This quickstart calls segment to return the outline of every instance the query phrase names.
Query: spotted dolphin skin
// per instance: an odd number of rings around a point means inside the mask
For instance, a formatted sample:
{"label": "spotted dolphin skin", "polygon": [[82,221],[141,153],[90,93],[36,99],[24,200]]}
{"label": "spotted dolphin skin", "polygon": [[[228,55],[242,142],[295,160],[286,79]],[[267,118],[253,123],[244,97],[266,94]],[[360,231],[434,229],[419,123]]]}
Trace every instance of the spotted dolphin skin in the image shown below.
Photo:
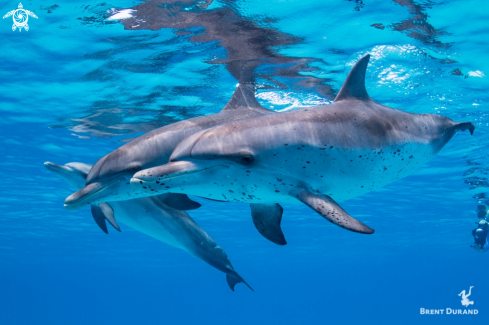
{"label": "spotted dolphin skin", "polygon": [[[216,245],[215,241],[184,211],[173,209],[165,204],[165,193],[164,195],[101,204],[101,209],[108,211],[120,221],[132,228],[174,247],[179,248],[200,259],[217,269],[225,273],[228,284],[233,291],[236,284],[242,282],[253,290],[239,274],[235,271],[222,248]],[[64,179],[75,189],[82,188],[85,184],[85,180],[92,166],[81,163],[71,163],[64,165],[58,165],[51,162],[45,162],[45,167]],[[105,221],[102,217],[103,227],[107,231]],[[98,214],[94,213],[94,217]]]}
{"label": "spotted dolphin skin", "polygon": [[[231,99],[219,113],[188,119],[162,127],[141,136],[129,142],[98,160],[89,173],[85,185],[82,189],[71,195],[65,201],[65,209],[78,209],[87,205],[96,203],[131,199],[136,196],[132,191],[129,181],[132,176],[140,170],[167,163],[170,156],[177,144],[188,136],[198,131],[229,122],[265,115],[274,112],[261,106],[256,100],[254,93],[254,84],[239,84]],[[182,203],[179,199],[182,208],[186,210],[199,207],[198,203],[189,201]],[[173,204],[172,200],[167,200],[169,204]],[[185,204],[191,205],[189,209]]]}
{"label": "spotted dolphin skin", "polygon": [[[71,195],[65,201],[65,209],[78,209],[87,205],[91,205],[95,220],[107,220],[118,230],[116,221],[104,207],[104,202],[126,200],[146,195],[133,190],[129,181],[132,177],[138,171],[167,163],[170,156],[177,144],[191,134],[212,127],[234,121],[267,115],[275,112],[263,107],[256,101],[253,84],[239,84],[231,99],[219,113],[185,120],[157,129],[135,139],[100,159],[89,172],[85,185],[82,189]],[[268,211],[268,207],[254,204],[252,208],[254,215],[253,221],[258,231],[266,238],[277,244],[284,245],[286,241],[280,229],[281,213],[265,214],[259,211]],[[179,210],[189,210],[199,208],[200,204],[191,200],[184,194],[169,193],[165,198],[165,204]],[[272,228],[262,226],[269,223],[273,224]],[[280,211],[281,207],[275,206],[275,212]],[[275,229],[271,234],[269,229]]]}
{"label": "spotted dolphin skin", "polygon": [[[475,128],[470,122],[456,123],[446,117],[429,114],[414,114],[383,106],[370,98],[365,88],[365,76],[370,55],[366,55],[354,65],[340,91],[332,104],[317,106],[230,123],[196,133],[183,140],[175,149],[168,164],[135,173],[131,182],[136,189],[148,195],[163,193],[167,191],[191,194],[212,199],[252,203],[252,213],[274,215],[281,214],[276,205],[280,203],[302,202],[331,222],[350,231],[371,234],[374,230],[348,215],[337,203],[371,191],[409,174],[436,155],[458,130],[469,130],[472,134]],[[253,204],[260,204],[261,210],[253,212]],[[281,227],[275,222],[274,228]]]}

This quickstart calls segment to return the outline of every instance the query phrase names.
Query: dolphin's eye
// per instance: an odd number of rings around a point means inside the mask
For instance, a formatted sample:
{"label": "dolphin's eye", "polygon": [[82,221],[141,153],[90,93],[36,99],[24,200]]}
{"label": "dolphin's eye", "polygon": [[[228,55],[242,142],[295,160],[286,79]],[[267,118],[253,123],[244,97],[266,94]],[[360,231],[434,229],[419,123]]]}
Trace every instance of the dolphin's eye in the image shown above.
{"label": "dolphin's eye", "polygon": [[239,163],[244,165],[248,165],[252,164],[255,160],[255,158],[253,154],[250,151],[246,150],[239,153],[239,154],[235,156],[235,158]]}
{"label": "dolphin's eye", "polygon": [[244,164],[248,165],[254,162],[254,157],[251,155],[243,155],[245,156],[241,156],[241,162]]}

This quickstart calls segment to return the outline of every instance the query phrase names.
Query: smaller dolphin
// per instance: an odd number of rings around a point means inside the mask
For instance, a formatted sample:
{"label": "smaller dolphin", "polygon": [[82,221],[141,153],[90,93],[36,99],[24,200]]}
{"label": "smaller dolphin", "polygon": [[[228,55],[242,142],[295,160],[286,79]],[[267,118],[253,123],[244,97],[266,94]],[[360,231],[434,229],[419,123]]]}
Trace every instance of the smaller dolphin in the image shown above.
{"label": "smaller dolphin", "polygon": [[[337,202],[349,199],[381,187],[408,175],[435,156],[457,131],[469,130],[472,135],[475,128],[470,122],[457,123],[444,116],[429,114],[412,114],[381,105],[370,98],[365,87],[365,76],[370,55],[366,55],[355,64],[332,104],[303,108],[292,111],[232,122],[194,133],[181,142],[174,150],[167,164],[138,172],[131,181],[136,191],[151,195],[168,192],[190,194],[213,199],[251,203],[252,214],[270,216],[269,220],[282,213],[279,203],[303,203],[334,224],[351,231],[371,235],[374,230],[350,216]],[[272,222],[263,225],[269,233],[277,233],[281,224]],[[253,204],[260,204],[260,209],[253,209]]]}
{"label": "smaller dolphin", "polygon": [[[249,284],[235,271],[222,248],[216,245],[215,241],[184,211],[176,210],[164,204],[165,195],[160,195],[147,198],[143,198],[99,204],[100,209],[104,209],[105,215],[116,215],[119,220],[132,228],[174,247],[179,248],[200,259],[217,269],[225,273],[228,285],[233,291],[236,284],[242,282],[253,291]],[[67,181],[76,190],[84,187],[87,176],[92,166],[77,162],[60,165],[47,161],[44,166]],[[104,218],[102,216],[103,226],[98,222],[99,226],[107,232]],[[95,217],[99,212],[94,210],[98,206],[92,205],[92,211]]]}

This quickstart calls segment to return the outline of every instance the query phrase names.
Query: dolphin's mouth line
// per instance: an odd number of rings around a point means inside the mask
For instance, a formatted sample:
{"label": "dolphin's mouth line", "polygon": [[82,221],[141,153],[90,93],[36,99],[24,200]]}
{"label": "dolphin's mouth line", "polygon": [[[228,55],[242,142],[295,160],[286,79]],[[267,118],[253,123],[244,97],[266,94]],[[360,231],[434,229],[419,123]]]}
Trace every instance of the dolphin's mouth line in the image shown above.
{"label": "dolphin's mouth line", "polygon": [[154,183],[157,181],[161,181],[165,180],[172,179],[193,174],[220,167],[228,167],[225,165],[217,165],[215,166],[209,167],[195,170],[180,172],[175,173],[158,177],[153,177],[150,179],[142,179],[135,177],[131,178],[131,183],[138,183],[142,182],[143,184],[146,183]]}
{"label": "dolphin's mouth line", "polygon": [[219,167],[224,167],[220,165],[216,165],[218,166],[214,166],[201,169],[187,172],[180,173],[174,176],[170,175],[166,176],[163,177],[165,178],[159,178],[162,180],[184,176],[192,174],[201,172],[207,170],[213,169]]}
{"label": "dolphin's mouth line", "polygon": [[118,178],[120,179],[116,179],[105,186],[99,189],[87,196],[83,197],[80,198],[74,201],[67,203],[64,204],[65,207],[75,205],[83,201],[85,201],[89,199],[98,193],[104,190],[110,186],[122,180],[122,179]]}

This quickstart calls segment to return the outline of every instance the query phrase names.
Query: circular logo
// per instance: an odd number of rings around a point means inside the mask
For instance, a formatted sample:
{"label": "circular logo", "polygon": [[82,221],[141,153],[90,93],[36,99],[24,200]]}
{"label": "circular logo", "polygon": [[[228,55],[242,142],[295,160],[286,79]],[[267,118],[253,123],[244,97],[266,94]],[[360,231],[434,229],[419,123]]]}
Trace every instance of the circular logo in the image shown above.
{"label": "circular logo", "polygon": [[27,12],[23,9],[17,9],[13,15],[13,19],[14,23],[17,27],[23,27],[27,24],[28,20],[28,16]]}

